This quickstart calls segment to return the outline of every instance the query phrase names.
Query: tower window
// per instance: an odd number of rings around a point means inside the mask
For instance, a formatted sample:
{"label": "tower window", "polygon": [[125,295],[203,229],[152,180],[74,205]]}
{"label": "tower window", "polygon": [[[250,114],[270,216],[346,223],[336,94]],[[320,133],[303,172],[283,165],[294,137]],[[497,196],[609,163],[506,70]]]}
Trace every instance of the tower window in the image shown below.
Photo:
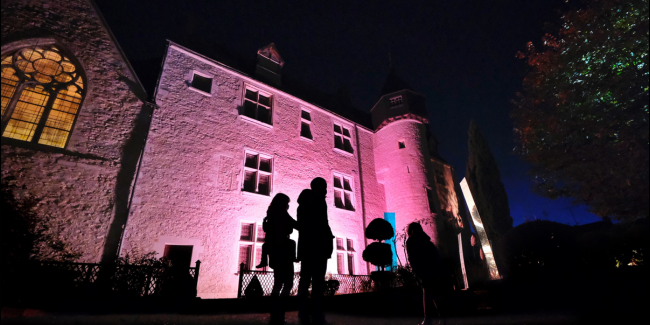
{"label": "tower window", "polygon": [[212,82],[212,78],[211,78],[194,73],[193,78],[191,83],[191,87],[197,90],[199,90],[208,94],[211,94]]}
{"label": "tower window", "polygon": [[313,140],[313,136],[311,130],[311,116],[310,112],[305,110],[301,110],[301,127],[300,136],[307,139]]}
{"label": "tower window", "polygon": [[402,96],[397,96],[389,99],[391,108],[392,107],[396,107],[399,106],[403,104],[403,100]]}
{"label": "tower window", "polygon": [[80,106],[85,94],[85,84],[80,67],[72,58],[53,45],[40,45],[20,49],[2,56],[1,85],[1,113],[2,117],[1,132],[3,137],[50,146],[62,148],[66,146],[77,117]]}
{"label": "tower window", "polygon": [[269,93],[264,93],[256,89],[255,89],[249,87],[245,89],[245,95],[243,111],[243,116],[270,125],[272,124],[272,97]]}
{"label": "tower window", "polygon": [[353,149],[351,143],[351,134],[348,128],[342,126],[338,124],[334,124],[335,148],[346,152],[353,153]]}
{"label": "tower window", "polygon": [[403,149],[406,148],[405,143],[405,141],[401,140],[403,141],[398,141],[398,147],[399,149]]}

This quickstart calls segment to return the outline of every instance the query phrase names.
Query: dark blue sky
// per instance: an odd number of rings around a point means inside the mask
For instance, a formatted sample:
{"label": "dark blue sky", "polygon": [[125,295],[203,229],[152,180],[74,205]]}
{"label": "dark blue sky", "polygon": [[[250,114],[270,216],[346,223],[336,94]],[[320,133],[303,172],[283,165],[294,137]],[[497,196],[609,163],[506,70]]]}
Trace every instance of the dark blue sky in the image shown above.
{"label": "dark blue sky", "polygon": [[104,16],[146,88],[153,89],[167,38],[211,57],[209,52],[230,53],[235,60],[253,61],[258,48],[274,41],[285,62],[283,73],[321,90],[334,93],[343,86],[349,88],[354,105],[367,112],[372,107],[386,78],[390,53],[398,72],[414,89],[426,96],[431,119],[431,128],[441,143],[440,149],[443,157],[455,166],[459,180],[464,176],[467,155],[467,131],[471,118],[478,122],[496,157],[509,198],[511,212],[515,226],[527,219],[545,219],[570,224],[582,224],[600,220],[583,206],[573,207],[570,200],[552,200],[540,197],[531,192],[529,178],[526,174],[528,166],[513,154],[512,123],[508,114],[512,107],[510,101],[519,89],[527,68],[523,61],[515,58],[516,51],[523,50],[528,41],[539,42],[543,33],[557,31],[558,11],[568,5],[563,0],[441,1],[407,1],[327,2],[303,1],[294,3],[274,4],[261,1],[156,1],[96,0]]}

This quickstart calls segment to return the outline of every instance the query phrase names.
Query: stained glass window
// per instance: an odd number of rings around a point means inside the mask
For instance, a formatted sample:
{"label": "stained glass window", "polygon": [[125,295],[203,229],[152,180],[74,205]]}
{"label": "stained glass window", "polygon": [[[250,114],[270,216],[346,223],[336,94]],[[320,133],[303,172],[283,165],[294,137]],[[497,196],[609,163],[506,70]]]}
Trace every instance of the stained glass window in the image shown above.
{"label": "stained glass window", "polygon": [[20,49],[2,56],[1,91],[2,137],[62,148],[66,146],[84,96],[84,81],[76,64],[58,48],[53,45],[38,45]]}

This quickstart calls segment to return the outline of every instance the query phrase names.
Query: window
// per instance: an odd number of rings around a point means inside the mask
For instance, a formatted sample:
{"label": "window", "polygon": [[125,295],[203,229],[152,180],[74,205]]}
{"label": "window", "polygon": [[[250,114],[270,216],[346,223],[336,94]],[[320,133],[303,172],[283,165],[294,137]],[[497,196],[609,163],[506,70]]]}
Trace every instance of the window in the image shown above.
{"label": "window", "polygon": [[191,83],[191,87],[195,89],[199,90],[208,94],[211,94],[212,82],[212,78],[211,78],[194,73],[193,78]]}
{"label": "window", "polygon": [[353,150],[350,139],[351,135],[349,129],[338,124],[334,124],[335,147],[335,148],[351,153],[353,152]]}
{"label": "window", "polygon": [[403,141],[398,141],[398,149],[403,149],[407,146],[405,146],[405,141],[401,140]]}
{"label": "window", "polygon": [[262,155],[258,153],[247,151],[245,155],[244,169],[243,191],[265,195],[270,195],[271,191],[272,165],[272,158],[269,156]]}
{"label": "window", "polygon": [[271,125],[272,101],[271,95],[252,88],[245,88],[245,97],[243,111],[243,115],[249,118]]}
{"label": "window", "polygon": [[[265,235],[261,223],[247,222],[243,222],[241,225],[241,231],[239,243],[238,261],[237,270],[239,270],[239,266],[241,263],[245,263],[245,269],[250,270],[260,264],[262,256],[262,246],[264,242]],[[256,270],[267,271],[267,267]]]}
{"label": "window", "polygon": [[393,107],[399,106],[403,104],[402,96],[397,96],[389,99],[390,103],[390,106]]}
{"label": "window", "polygon": [[193,249],[193,245],[165,245],[163,256],[170,261],[172,266],[190,267]]}
{"label": "window", "polygon": [[338,208],[354,211],[353,198],[354,197],[352,187],[351,178],[346,176],[334,174],[334,192],[335,206]]}
{"label": "window", "polygon": [[432,189],[428,187],[427,186],[426,190],[429,208],[430,209],[430,213],[435,213],[435,204],[434,195],[435,195]]}
{"label": "window", "polygon": [[354,254],[350,253],[348,253],[347,255],[348,261],[347,259],[348,265],[348,271],[350,275],[354,275]]}
{"label": "window", "polygon": [[345,267],[344,262],[345,264],[344,257],[344,253],[337,253],[337,273],[340,274],[345,274]]}
{"label": "window", "polygon": [[308,139],[313,140],[313,138],[311,130],[311,115],[309,111],[303,110],[301,112],[301,134],[300,132],[301,137]]}
{"label": "window", "polygon": [[336,242],[337,250],[345,250],[345,247],[343,245],[343,239],[341,238],[336,238]]}
{"label": "window", "polygon": [[347,241],[347,250],[353,252],[355,251],[354,248],[353,244],[353,240],[348,238]]}
{"label": "window", "polygon": [[436,182],[439,184],[444,185],[446,185],[444,174],[445,173],[441,170],[436,168],[435,171]]}
{"label": "window", "polygon": [[2,56],[1,85],[1,91],[2,137],[62,148],[67,145],[71,131],[78,115],[78,111],[85,93],[85,85],[81,70],[72,57],[65,54],[54,45],[40,45],[20,49]]}

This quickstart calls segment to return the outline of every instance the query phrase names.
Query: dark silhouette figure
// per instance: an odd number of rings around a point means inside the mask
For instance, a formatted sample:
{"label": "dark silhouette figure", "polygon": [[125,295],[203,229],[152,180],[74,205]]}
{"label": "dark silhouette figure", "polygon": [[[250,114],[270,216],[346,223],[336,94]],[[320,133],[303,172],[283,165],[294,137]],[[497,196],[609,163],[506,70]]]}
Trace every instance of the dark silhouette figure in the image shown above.
{"label": "dark silhouette figure", "polygon": [[327,260],[331,257],[333,250],[333,235],[328,222],[326,198],[327,190],[327,184],[324,178],[315,178],[311,183],[311,190],[303,190],[298,199],[299,206],[297,215],[299,232],[298,251],[298,259],[301,263],[300,280],[298,294],[300,302],[299,318],[302,324],[310,324],[308,301],[309,285],[312,285],[311,297],[312,303],[311,314],[314,324],[327,324],[322,309],[322,300],[325,285],[324,281],[327,265]]}
{"label": "dark silhouette figure", "polygon": [[440,310],[434,299],[438,299],[445,294],[447,290],[444,278],[444,268],[441,255],[438,249],[427,234],[423,230],[422,226],[418,222],[414,222],[408,225],[408,238],[406,245],[409,262],[415,274],[421,281],[423,292],[423,298],[424,320],[421,324],[425,325],[434,324],[433,315],[440,317]]}
{"label": "dark silhouette figure", "polygon": [[293,286],[294,270],[294,263],[296,260],[296,243],[288,237],[297,226],[297,223],[287,212],[290,200],[288,196],[279,192],[273,199],[267,211],[267,215],[263,222],[263,228],[266,233],[265,242],[263,245],[262,262],[257,268],[265,266],[267,254],[269,259],[269,265],[274,271],[274,285],[271,294],[273,298],[273,306],[271,316],[271,324],[283,324],[285,316],[284,298],[290,295],[291,290]]}

